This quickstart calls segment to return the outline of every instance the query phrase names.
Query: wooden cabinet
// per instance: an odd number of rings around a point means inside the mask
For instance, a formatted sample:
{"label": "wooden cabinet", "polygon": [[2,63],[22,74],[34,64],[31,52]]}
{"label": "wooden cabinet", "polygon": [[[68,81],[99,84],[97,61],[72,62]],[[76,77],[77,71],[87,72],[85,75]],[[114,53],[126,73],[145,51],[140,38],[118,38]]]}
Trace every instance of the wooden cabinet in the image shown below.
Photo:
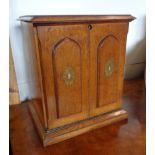
{"label": "wooden cabinet", "polygon": [[31,40],[31,47],[27,49],[32,49],[31,54],[33,53],[36,59],[31,61],[36,62],[36,67],[35,72],[38,71],[38,79],[39,87],[36,88],[36,92],[41,91],[34,98],[29,106],[33,118],[39,134],[43,141],[44,146],[58,142],[75,136],[90,130],[127,118],[127,112],[123,110],[121,100],[122,96],[124,64],[125,56],[126,40],[128,29],[128,23],[135,18],[130,15],[123,15],[107,16],[99,15],[97,16],[26,16],[20,17],[22,28],[27,40]]}

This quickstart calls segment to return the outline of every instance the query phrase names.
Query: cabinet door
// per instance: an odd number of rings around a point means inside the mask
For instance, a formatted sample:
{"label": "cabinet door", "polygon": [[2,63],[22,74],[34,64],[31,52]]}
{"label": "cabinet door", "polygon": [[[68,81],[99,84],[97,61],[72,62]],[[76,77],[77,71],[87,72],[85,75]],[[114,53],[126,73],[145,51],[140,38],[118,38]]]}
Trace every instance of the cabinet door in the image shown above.
{"label": "cabinet door", "polygon": [[93,24],[90,33],[90,85],[89,83],[90,89],[89,99],[90,107],[90,114],[92,115],[96,115],[108,112],[117,109],[121,108],[121,99],[123,84],[123,78],[125,50],[126,36],[128,28],[128,24],[124,23],[107,23],[103,24]]}
{"label": "cabinet door", "polygon": [[88,33],[86,25],[54,25],[52,26],[40,26],[36,29],[38,29],[38,34],[41,48],[40,53],[41,66],[42,70],[43,84],[43,89],[46,107],[46,111],[48,124],[48,128],[53,128],[57,127],[87,118],[88,116]]}

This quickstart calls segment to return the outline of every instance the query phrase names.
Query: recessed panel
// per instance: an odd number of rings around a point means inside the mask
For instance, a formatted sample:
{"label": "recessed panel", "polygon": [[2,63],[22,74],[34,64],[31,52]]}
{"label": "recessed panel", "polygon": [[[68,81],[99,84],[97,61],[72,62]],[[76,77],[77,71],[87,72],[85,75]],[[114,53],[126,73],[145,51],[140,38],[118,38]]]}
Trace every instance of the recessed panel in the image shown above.
{"label": "recessed panel", "polygon": [[81,112],[82,104],[82,91],[81,84],[82,86],[81,71],[81,50],[80,46],[76,41],[71,39],[72,38],[64,38],[56,43],[52,52],[53,52],[53,69],[54,73],[55,89],[56,104],[57,112],[57,117],[59,118],[64,117]]}
{"label": "recessed panel", "polygon": [[118,97],[118,84],[119,60],[119,43],[117,39],[114,36],[110,35],[101,40],[98,46],[97,53],[97,107],[101,107],[107,104],[111,104],[116,102]]}

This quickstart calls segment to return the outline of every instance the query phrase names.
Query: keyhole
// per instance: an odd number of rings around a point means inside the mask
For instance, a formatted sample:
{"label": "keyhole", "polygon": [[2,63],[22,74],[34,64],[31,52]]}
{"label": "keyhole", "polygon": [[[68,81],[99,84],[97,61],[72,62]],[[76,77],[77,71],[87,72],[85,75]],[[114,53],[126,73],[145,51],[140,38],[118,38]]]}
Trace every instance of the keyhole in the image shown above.
{"label": "keyhole", "polygon": [[91,30],[92,29],[92,25],[90,25],[92,24],[88,25],[88,29]]}

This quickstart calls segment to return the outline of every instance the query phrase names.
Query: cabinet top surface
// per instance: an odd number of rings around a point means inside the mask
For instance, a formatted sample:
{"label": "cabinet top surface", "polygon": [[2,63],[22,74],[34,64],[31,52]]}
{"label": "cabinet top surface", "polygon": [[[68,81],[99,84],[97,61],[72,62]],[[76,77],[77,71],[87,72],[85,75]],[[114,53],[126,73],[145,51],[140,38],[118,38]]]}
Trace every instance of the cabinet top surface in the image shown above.
{"label": "cabinet top surface", "polygon": [[25,16],[20,16],[18,20],[26,22],[37,23],[73,23],[84,22],[82,23],[91,22],[129,22],[135,19],[136,18],[131,15],[29,15]]}

